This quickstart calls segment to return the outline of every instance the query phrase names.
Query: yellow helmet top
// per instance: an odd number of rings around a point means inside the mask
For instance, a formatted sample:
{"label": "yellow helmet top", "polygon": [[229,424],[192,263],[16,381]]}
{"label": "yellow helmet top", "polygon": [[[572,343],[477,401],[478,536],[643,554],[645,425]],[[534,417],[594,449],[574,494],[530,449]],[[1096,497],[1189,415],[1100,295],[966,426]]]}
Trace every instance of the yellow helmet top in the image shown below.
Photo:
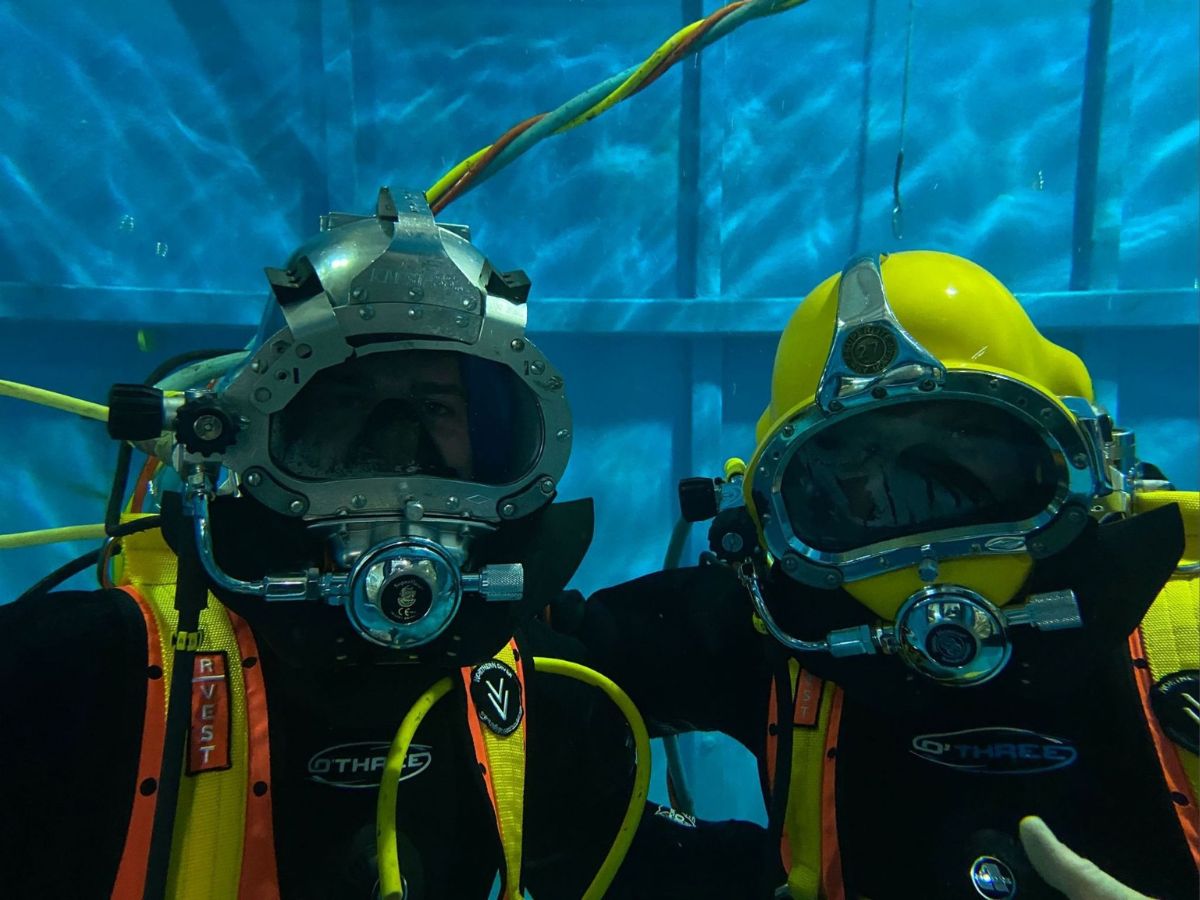
{"label": "yellow helmet top", "polygon": [[[907,251],[883,256],[880,267],[888,303],[907,332],[950,370],[991,371],[1021,380],[1050,396],[1075,396],[1094,401],[1092,382],[1081,360],[1073,353],[1049,341],[1038,332],[1017,299],[993,274],[963,257],[936,251]],[[770,402],[757,424],[756,439],[760,445],[771,430],[803,408],[812,405],[836,330],[840,273],[832,275],[815,288],[796,309],[782,333],[774,362]]]}

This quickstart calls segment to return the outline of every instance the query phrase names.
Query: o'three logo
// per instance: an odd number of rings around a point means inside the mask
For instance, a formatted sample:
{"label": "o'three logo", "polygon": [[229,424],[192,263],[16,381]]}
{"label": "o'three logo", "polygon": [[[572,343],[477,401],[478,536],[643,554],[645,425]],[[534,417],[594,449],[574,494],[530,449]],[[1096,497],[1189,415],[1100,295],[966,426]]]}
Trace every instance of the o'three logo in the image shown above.
{"label": "o'three logo", "polygon": [[1072,765],[1078,757],[1078,750],[1066,740],[1024,729],[1008,727],[988,727],[946,733],[918,735],[912,739],[910,753],[929,762],[961,771],[987,775],[1027,775],[1051,771]]}
{"label": "o'three logo", "polygon": [[[357,742],[335,745],[319,751],[310,758],[307,765],[308,779],[317,783],[340,789],[375,789],[379,787],[390,746],[390,742]],[[429,745],[411,744],[399,780],[403,781],[418,776],[429,767],[432,761],[432,749]]]}

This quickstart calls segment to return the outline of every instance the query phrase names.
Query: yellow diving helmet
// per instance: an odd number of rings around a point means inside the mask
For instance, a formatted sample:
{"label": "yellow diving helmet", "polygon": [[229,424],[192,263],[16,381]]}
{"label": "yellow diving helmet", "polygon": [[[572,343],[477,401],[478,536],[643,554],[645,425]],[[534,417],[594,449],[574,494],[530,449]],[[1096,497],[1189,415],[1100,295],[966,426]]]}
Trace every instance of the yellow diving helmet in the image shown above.
{"label": "yellow diving helmet", "polygon": [[780,338],[773,371],[770,403],[757,424],[757,448],[743,478],[744,496],[764,547],[790,579],[814,587],[841,588],[893,626],[836,631],[824,642],[804,642],[781,633],[760,601],[755,603],[772,633],[796,650],[820,649],[839,655],[897,653],[921,673],[950,684],[980,684],[998,673],[1010,656],[1007,627],[1026,623],[1044,630],[1079,626],[1078,606],[1068,590],[1027,598],[1022,607],[1003,610],[1025,582],[1034,558],[1053,555],[1075,539],[1085,525],[1095,498],[1113,492],[1104,448],[1113,441],[1111,419],[1095,404],[1090,378],[1079,357],[1041,337],[1014,296],[992,275],[967,259],[939,252],[919,251],[857,258],[812,291],[794,313]]}

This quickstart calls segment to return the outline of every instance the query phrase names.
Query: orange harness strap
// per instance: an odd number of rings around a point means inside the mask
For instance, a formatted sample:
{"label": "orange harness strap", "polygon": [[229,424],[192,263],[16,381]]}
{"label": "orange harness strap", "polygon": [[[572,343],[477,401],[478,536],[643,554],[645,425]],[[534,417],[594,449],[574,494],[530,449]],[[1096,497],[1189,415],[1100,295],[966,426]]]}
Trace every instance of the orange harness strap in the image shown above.
{"label": "orange harness strap", "polygon": [[[239,889],[239,897],[251,900],[276,900],[280,897],[274,842],[272,805],[270,797],[270,750],[265,687],[253,634],[244,620],[229,611],[241,658],[247,709],[247,796]],[[157,616],[135,587],[127,585],[120,588],[136,602],[147,627],[148,681],[136,789],[127,835],[112,894],[113,900],[134,900],[143,896],[157,799],[157,788],[164,748],[166,716],[166,687],[163,683],[163,658]]]}
{"label": "orange harness strap", "polygon": [[1130,634],[1128,643],[1133,663],[1133,671],[1145,718],[1174,806],[1179,823],[1190,850],[1195,865],[1200,869],[1200,811],[1197,807],[1196,798],[1181,762],[1175,745],[1162,730],[1152,706],[1153,679],[1146,657],[1140,626]]}
{"label": "orange harness strap", "polygon": [[163,684],[163,661],[156,617],[147,603],[134,588],[127,586],[122,588],[137,604],[146,625],[148,651],[146,696],[142,739],[137,772],[137,782],[127,835],[112,895],[117,900],[132,900],[143,896],[153,825],[157,803],[157,788],[163,754],[166,716],[166,690]]}
{"label": "orange harness strap", "polygon": [[273,814],[270,790],[271,781],[269,727],[265,687],[255,639],[247,623],[231,611],[227,611],[235,633],[242,662],[246,701],[247,739],[247,777],[248,783],[243,850],[238,897],[248,900],[277,900],[280,896],[273,830]]}

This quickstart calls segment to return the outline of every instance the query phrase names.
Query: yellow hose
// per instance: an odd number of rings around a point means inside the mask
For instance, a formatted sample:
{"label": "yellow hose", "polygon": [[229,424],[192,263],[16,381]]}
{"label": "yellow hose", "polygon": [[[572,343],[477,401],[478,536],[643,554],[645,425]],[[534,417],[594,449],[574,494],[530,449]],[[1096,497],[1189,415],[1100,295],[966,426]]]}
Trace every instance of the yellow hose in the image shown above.
{"label": "yellow hose", "polygon": [[82,400],[58,393],[11,381],[0,380],[0,396],[6,396],[43,405],[85,417],[106,422],[108,418],[108,408],[104,405]]}
{"label": "yellow hose", "polygon": [[26,547],[68,541],[103,539],[106,535],[104,524],[63,527],[9,534],[0,534],[0,550]]}
{"label": "yellow hose", "polygon": [[[636,768],[633,791],[616,838],[591,884],[583,896],[583,900],[600,900],[611,884],[631,845],[640,821],[650,782],[650,750],[649,737],[641,716],[632,701],[614,682],[590,668],[564,660],[541,657],[533,657],[534,671],[565,676],[594,686],[606,693],[626,717],[634,736],[636,752]],[[396,810],[399,781],[410,744],[421,722],[432,707],[453,688],[451,678],[443,678],[421,695],[404,717],[388,752],[378,798],[376,836],[381,900],[404,900],[403,882],[399,866],[396,824]]]}
{"label": "yellow hose", "polygon": [[617,706],[627,719],[635,740],[636,768],[633,790],[630,801],[614,842],[595,877],[583,896],[583,900],[600,900],[608,889],[625,857],[636,833],[647,797],[651,773],[649,736],[639,712],[627,694],[611,680],[592,669],[566,660],[541,657],[533,657],[534,671],[562,675],[589,684],[603,691]]}
{"label": "yellow hose", "polygon": [[400,873],[396,826],[396,810],[399,781],[412,739],[421,722],[432,707],[452,689],[453,682],[447,677],[438,681],[418,698],[403,719],[387,755],[378,797],[376,838],[381,900],[403,900],[404,893],[402,877]]}

